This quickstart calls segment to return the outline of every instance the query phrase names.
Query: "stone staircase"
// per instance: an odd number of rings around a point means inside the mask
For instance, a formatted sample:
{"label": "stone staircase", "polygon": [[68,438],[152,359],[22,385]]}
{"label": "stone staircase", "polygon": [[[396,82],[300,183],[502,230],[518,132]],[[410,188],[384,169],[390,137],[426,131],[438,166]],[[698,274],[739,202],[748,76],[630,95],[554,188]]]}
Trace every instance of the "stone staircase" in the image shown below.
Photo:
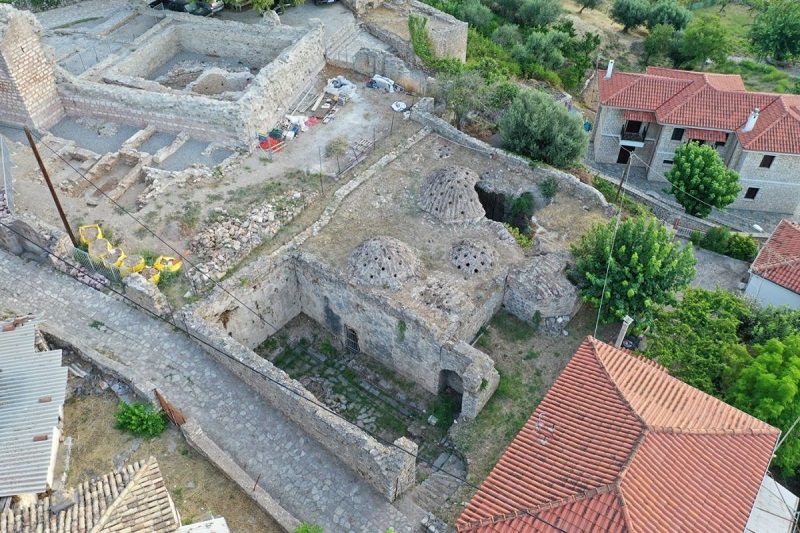
{"label": "stone staircase", "polygon": [[359,24],[353,23],[342,26],[331,38],[326,45],[326,50],[325,54],[327,62],[336,66],[344,68],[353,69],[355,62],[355,56],[358,51],[363,48],[367,48],[373,50],[379,50],[390,51],[389,46],[370,34]]}
{"label": "stone staircase", "polygon": [[443,506],[455,504],[451,499],[458,490],[465,483],[459,479],[466,479],[467,472],[464,464],[456,455],[442,453],[434,464],[434,472],[414,490],[412,497],[417,505],[430,513],[437,515]]}

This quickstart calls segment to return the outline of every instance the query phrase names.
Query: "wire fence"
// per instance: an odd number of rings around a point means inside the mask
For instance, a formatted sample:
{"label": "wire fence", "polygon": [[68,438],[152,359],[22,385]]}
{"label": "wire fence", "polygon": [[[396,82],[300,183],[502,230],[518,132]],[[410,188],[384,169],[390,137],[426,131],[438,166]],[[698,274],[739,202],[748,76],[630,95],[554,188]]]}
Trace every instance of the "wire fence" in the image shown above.
{"label": "wire fence", "polygon": [[95,256],[92,256],[87,252],[68,243],[66,252],[78,263],[91,272],[100,274],[110,281],[117,283],[122,283],[123,278],[131,273],[129,270],[109,263]]}
{"label": "wire fence", "polygon": [[2,174],[4,193],[4,206],[9,213],[13,213],[14,209],[13,200],[13,193],[10,155],[4,137],[0,134],[0,174]]}

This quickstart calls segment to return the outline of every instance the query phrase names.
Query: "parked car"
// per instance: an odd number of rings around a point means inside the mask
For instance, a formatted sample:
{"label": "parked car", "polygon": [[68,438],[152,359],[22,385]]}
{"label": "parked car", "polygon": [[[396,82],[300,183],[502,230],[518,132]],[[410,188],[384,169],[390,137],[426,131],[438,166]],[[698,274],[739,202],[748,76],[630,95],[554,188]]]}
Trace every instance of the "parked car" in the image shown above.
{"label": "parked car", "polygon": [[224,8],[224,0],[155,0],[149,3],[151,8],[161,9],[165,9],[178,12],[185,12],[196,15],[203,16],[209,16],[219,12]]}

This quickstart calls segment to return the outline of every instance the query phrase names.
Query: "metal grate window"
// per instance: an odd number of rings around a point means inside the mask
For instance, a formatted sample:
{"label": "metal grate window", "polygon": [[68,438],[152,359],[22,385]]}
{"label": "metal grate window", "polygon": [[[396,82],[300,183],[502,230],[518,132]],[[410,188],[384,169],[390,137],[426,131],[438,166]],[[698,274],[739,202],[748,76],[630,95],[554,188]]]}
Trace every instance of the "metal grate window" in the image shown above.
{"label": "metal grate window", "polygon": [[359,340],[357,332],[353,329],[345,325],[345,346],[347,350],[351,352],[356,353],[360,352],[359,344]]}

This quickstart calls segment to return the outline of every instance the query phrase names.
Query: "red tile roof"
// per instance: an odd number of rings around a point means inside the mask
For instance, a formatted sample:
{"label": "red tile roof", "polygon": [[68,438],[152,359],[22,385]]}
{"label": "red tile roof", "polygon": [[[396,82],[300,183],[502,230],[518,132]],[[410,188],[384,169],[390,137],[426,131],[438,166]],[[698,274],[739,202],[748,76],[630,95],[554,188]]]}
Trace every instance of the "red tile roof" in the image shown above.
{"label": "red tile roof", "polygon": [[630,120],[634,121],[647,122],[657,122],[657,119],[655,113],[648,111],[641,111],[625,110],[623,114],[624,120],[628,121]]}
{"label": "red tile roof", "polygon": [[780,431],[668,375],[662,366],[588,337],[457,520],[457,530],[484,533],[616,532],[743,531]]}
{"label": "red tile roof", "polygon": [[[740,76],[693,72],[654,67],[648,67],[645,74],[614,72],[609,80],[605,78],[605,70],[598,73],[600,100],[601,105],[626,109],[655,112],[658,123],[731,132],[735,131],[744,150],[800,154],[800,96],[751,92],[746,91]],[[758,108],[761,112],[753,130],[749,132],[740,131],[754,108]]]}
{"label": "red tile roof", "polygon": [[718,142],[725,142],[727,139],[727,133],[722,131],[698,129],[696,128],[690,128],[686,130],[686,134],[689,139],[704,140]]}
{"label": "red tile roof", "polygon": [[800,224],[791,222],[787,220],[782,220],[770,237],[751,266],[751,272],[761,277],[796,293],[800,294]]}

